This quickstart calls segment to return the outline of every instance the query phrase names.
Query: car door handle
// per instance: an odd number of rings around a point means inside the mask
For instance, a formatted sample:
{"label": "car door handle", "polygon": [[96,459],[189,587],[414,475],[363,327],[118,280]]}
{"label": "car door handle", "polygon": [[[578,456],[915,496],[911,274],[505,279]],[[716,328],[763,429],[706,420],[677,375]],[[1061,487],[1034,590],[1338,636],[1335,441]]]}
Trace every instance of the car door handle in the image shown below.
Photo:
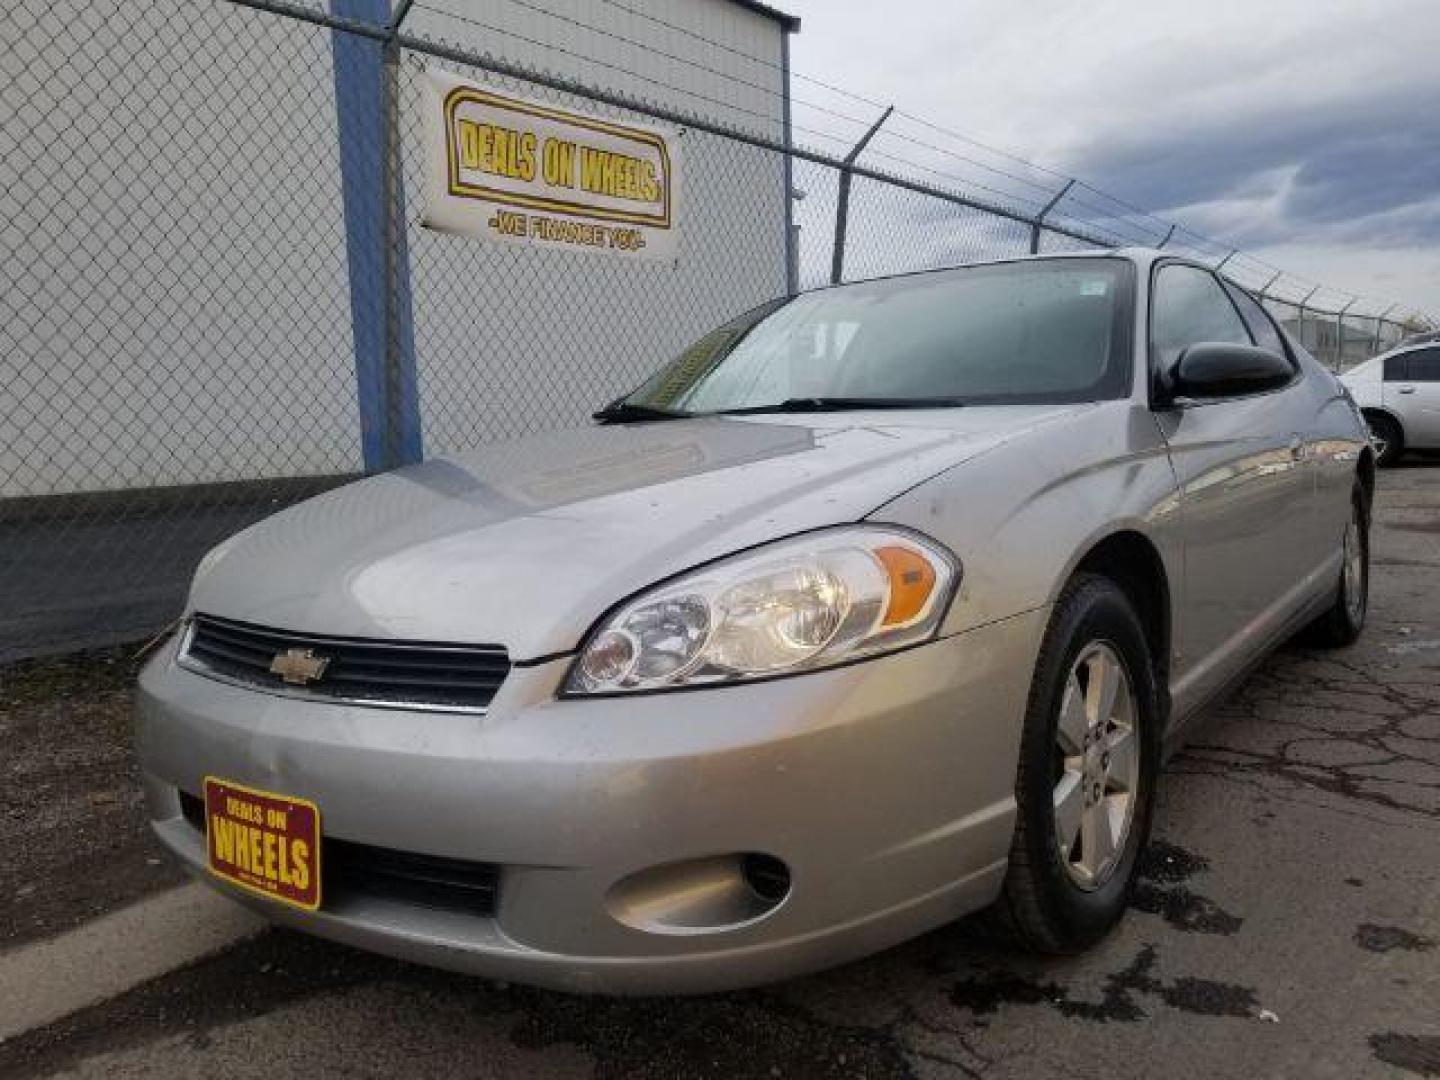
{"label": "car door handle", "polygon": [[1412,394],[1416,391],[1412,385],[1398,388],[1398,394]]}

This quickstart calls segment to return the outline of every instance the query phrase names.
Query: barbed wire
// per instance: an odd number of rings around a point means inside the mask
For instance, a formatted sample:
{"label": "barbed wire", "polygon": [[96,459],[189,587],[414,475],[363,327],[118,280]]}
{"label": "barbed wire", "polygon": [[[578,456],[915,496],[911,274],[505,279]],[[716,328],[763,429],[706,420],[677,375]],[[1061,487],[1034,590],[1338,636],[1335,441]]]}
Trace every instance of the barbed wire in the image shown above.
{"label": "barbed wire", "polygon": [[[892,115],[953,140],[1016,163],[1033,172],[1053,177],[1069,187],[1044,216],[1043,228],[1080,241],[1103,244],[1115,239],[1152,247],[1157,240],[1144,231],[1148,222],[1164,232],[1164,241],[1189,236],[1191,250],[1222,252],[1216,261],[1245,258],[1252,264],[1270,269],[1270,285],[1309,282],[1303,276],[1289,273],[1137,206],[1089,182],[983,142],[905,110],[894,109]],[[631,79],[773,125],[780,118],[698,90],[651,77],[576,50],[433,5],[401,4],[402,15],[410,6],[611,71]],[[865,152],[906,170],[933,176],[960,189],[951,193],[942,188],[932,192],[941,197],[955,197],[971,206],[1039,226],[1043,208],[1037,199],[869,146]],[[517,6],[595,34],[616,40],[739,85],[744,85],[847,124],[869,127],[868,119],[810,101],[676,54],[556,11],[532,0],[505,0]],[[771,71],[786,72],[786,66],[749,53],[619,0],[596,0],[606,6],[667,29]],[[1052,190],[1039,182],[894,129],[886,129],[881,136],[945,156],[962,164],[1051,195]],[[382,37],[398,32],[398,26],[368,27],[303,8],[284,0],[228,0],[242,6],[302,17],[307,21]],[[886,108],[873,98],[798,71],[789,71],[790,77],[874,108]],[[791,118],[790,131],[837,145],[850,145],[847,136],[797,123]],[[1346,299],[1344,312],[1371,300],[1359,294],[1317,287],[1311,290],[1311,297],[1324,290]],[[1114,213],[1075,193],[1077,188],[1125,210]],[[915,186],[904,174],[873,173],[874,177]],[[1404,318],[1432,324],[1433,320],[1409,307]],[[1002,205],[989,205],[966,190],[1003,200]],[[733,136],[754,143],[756,134],[736,128]],[[627,104],[643,113],[654,109],[643,100]],[[518,65],[519,78],[543,79],[547,73],[537,72],[527,76]],[[793,154],[808,153],[791,139],[787,144]],[[1024,217],[1027,206],[1036,220]],[[411,43],[423,49],[423,39]]]}
{"label": "barbed wire", "polygon": [[[749,53],[630,5],[620,0],[597,0],[602,4],[689,37],[709,47],[730,53],[747,61],[783,73],[787,70],[784,66]],[[922,127],[950,137],[1056,178],[1063,183],[1071,179],[1068,175],[991,146],[902,109],[896,108],[894,115],[911,121]],[[889,107],[885,103],[793,68],[788,73],[791,78],[843,96],[858,103],[877,109]],[[977,162],[971,162],[986,168],[994,168]]]}
{"label": "barbed wire", "polygon": [[[1170,221],[1088,181],[972,137],[907,110],[895,109],[892,115],[921,128],[1056,180],[1053,186],[895,128],[882,128],[875,137],[937,154],[953,162],[1043,194],[1039,199],[871,145],[864,154],[943,181],[963,191],[979,191],[1031,212],[1040,212],[1062,184],[1071,186],[1059,204],[1051,208],[1051,220],[1070,224],[1128,243],[1152,246],[1158,239],[1147,230],[1188,240],[1191,249],[1214,251],[1282,275],[1278,280],[1310,285],[1316,284],[1182,225]],[[616,41],[780,101],[864,131],[872,120],[721,69],[556,10],[534,0],[504,0],[511,5],[605,39]],[[710,50],[718,50],[764,69],[877,110],[889,107],[874,98],[756,55],[621,0],[596,0],[600,4],[688,38]],[[414,7],[601,67],[633,79],[772,124],[777,117],[705,93],[640,74],[620,65],[432,4],[416,3]],[[836,145],[848,145],[854,138],[797,122],[791,119],[792,131]],[[1363,295],[1327,289],[1350,300],[1352,305],[1368,301]],[[1118,211],[1096,203],[1095,199],[1114,205]]]}
{"label": "barbed wire", "polygon": [[[872,121],[808,99],[802,98],[689,58],[678,55],[555,10],[530,0],[505,0],[514,6],[614,41],[634,47],[776,99],[783,104],[788,96],[791,105],[813,110],[822,115],[866,129]],[[900,141],[947,156],[971,166],[1041,191],[1048,197],[1055,192],[1051,187],[981,161],[977,161],[902,132],[882,130],[877,137]],[[613,6],[690,36],[710,47],[721,49],[751,59],[785,77],[784,67],[764,61],[707,37],[680,28],[665,20],[647,15],[614,0],[607,0]],[[555,47],[454,11],[421,2],[417,8],[546,47]],[[889,159],[1011,198],[1024,198],[981,183],[932,169],[912,160],[890,155]],[[845,138],[802,126],[798,130],[839,142]],[[865,100],[824,82],[805,79],[857,100]],[[1033,205],[1043,205],[1031,198]]]}
{"label": "barbed wire", "polygon": [[[622,66],[473,17],[421,2],[413,6],[418,9],[580,60],[660,88],[683,94],[728,110],[774,123],[779,123],[781,118],[692,89],[640,74]],[[947,180],[962,187],[981,191],[1034,210],[1043,208],[1041,202],[968,178],[945,172],[893,153],[869,148],[869,155]],[[527,0],[508,0],[513,3],[536,12],[553,16],[576,27],[594,30],[602,35],[637,47],[646,48],[644,44],[550,11]],[[854,140],[791,121],[792,130],[816,138],[828,140],[848,147]],[[782,100],[782,93],[758,84],[741,80],[706,65],[693,64],[698,70],[737,82]],[[801,102],[838,118],[866,127],[871,123],[869,119],[854,117],[807,102]],[[659,50],[649,49],[656,54],[678,63],[688,63],[685,59]],[[983,168],[983,163],[969,162]]]}
{"label": "barbed wire", "polygon": [[[769,126],[782,123],[782,117],[746,107],[701,91],[635,72],[623,66],[475,18],[422,3],[415,3],[414,8],[452,19],[464,24],[560,54],[622,75],[645,84],[693,98],[735,113],[765,121]],[[807,135],[849,145],[843,137],[791,122],[792,129]],[[634,107],[639,111],[645,111],[643,102],[637,102]]]}

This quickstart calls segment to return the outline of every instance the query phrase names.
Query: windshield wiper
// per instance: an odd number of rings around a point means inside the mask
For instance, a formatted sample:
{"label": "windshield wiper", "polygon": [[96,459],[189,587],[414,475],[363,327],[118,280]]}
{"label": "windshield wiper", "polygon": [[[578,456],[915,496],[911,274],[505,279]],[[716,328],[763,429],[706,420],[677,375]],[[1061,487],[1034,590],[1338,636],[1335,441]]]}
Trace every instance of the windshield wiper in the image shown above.
{"label": "windshield wiper", "polygon": [[719,410],[720,415],[740,415],[770,413],[807,413],[837,411],[904,409],[954,408],[965,406],[966,402],[958,398],[934,397],[924,398],[872,397],[797,397],[770,404]]}
{"label": "windshield wiper", "polygon": [[592,414],[592,418],[603,423],[620,423],[646,421],[657,421],[683,419],[694,415],[687,412],[634,404],[622,400],[615,402]]}

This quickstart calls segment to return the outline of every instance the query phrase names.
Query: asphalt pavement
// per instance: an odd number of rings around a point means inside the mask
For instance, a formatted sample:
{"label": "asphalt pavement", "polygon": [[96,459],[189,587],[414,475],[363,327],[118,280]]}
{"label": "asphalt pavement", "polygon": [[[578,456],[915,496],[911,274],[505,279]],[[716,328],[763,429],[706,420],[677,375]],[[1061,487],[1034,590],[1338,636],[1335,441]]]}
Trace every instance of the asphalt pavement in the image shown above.
{"label": "asphalt pavement", "polygon": [[1377,512],[1370,626],[1358,646],[1332,653],[1286,647],[1224,705],[1169,768],[1135,906],[1117,932],[1085,957],[1040,959],[997,946],[973,921],[956,924],[863,962],[762,990],[702,998],[664,1000],[580,998],[425,970],[275,930],[68,1018],[0,1044],[0,1075],[110,1077],[511,1077],[1067,1077],[1440,1077],[1440,464],[1420,462],[1382,474]]}

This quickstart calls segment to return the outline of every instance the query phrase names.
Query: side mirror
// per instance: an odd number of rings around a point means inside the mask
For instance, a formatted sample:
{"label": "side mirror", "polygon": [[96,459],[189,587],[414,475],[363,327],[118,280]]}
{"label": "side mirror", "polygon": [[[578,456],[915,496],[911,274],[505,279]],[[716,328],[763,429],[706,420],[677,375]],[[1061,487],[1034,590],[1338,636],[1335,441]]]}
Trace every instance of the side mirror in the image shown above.
{"label": "side mirror", "polygon": [[1257,393],[1281,388],[1294,378],[1294,369],[1286,358],[1270,350],[1254,346],[1224,343],[1196,343],[1183,350],[1169,372],[1170,397],[1209,399]]}

